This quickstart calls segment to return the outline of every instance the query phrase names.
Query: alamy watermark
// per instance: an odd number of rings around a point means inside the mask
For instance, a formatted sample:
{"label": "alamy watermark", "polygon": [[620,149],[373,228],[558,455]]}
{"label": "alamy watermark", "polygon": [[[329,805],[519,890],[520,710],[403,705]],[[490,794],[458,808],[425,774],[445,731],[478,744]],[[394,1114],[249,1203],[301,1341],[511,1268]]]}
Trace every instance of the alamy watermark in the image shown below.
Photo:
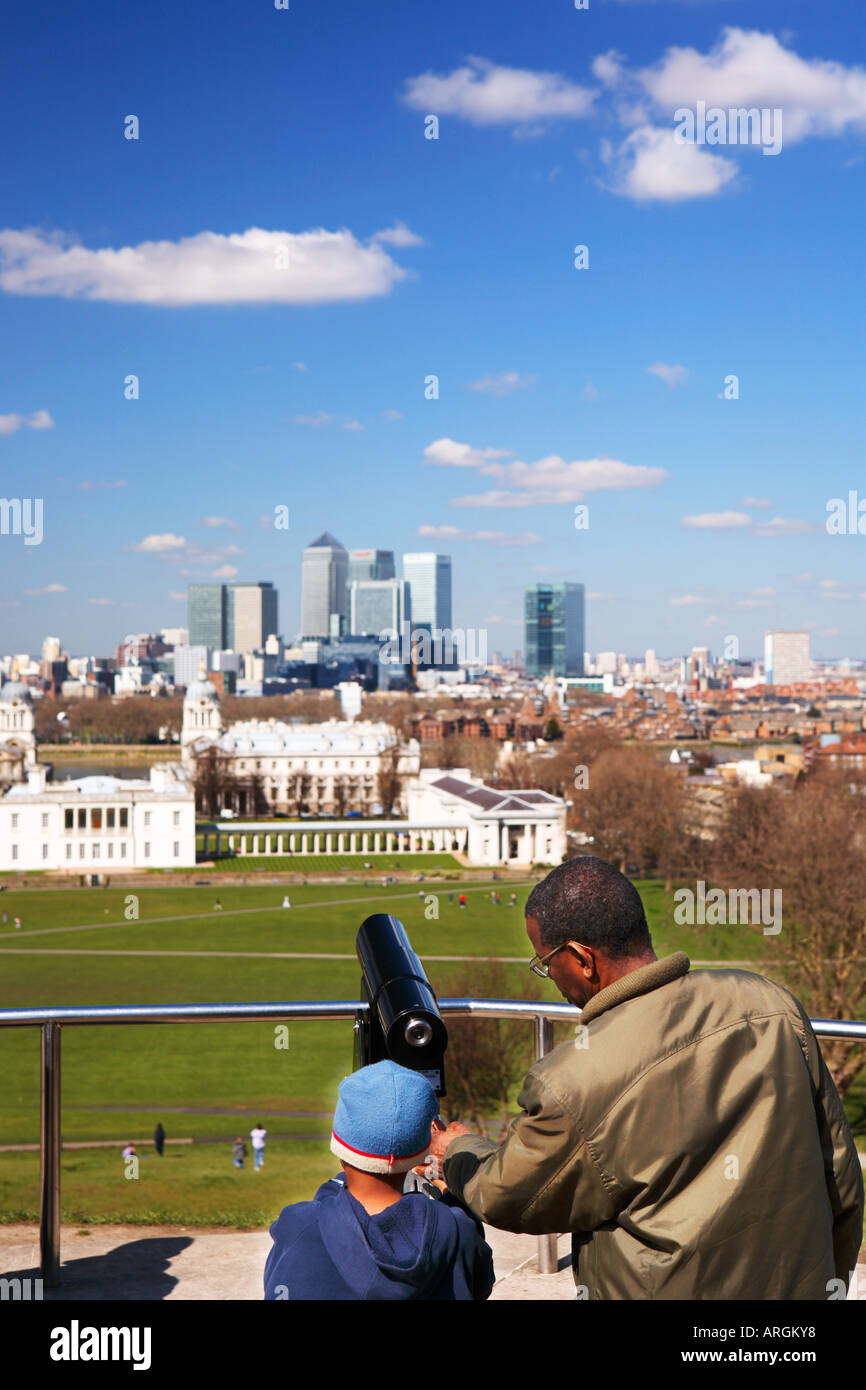
{"label": "alamy watermark", "polygon": [[782,108],[731,108],[707,107],[706,101],[698,100],[695,108],[678,108],[674,114],[674,140],[680,144],[717,145],[761,145],[763,155],[776,155],[782,150]]}
{"label": "alamy watermark", "polygon": [[0,535],[24,535],[24,545],[40,545],[43,539],[43,498],[0,498]]}
{"label": "alamy watermark", "polygon": [[696,889],[682,888],[675,891],[674,898],[677,905],[674,911],[674,921],[679,925],[763,925],[763,935],[777,935],[782,929],[782,889],[730,889],[727,894],[722,888],[715,888],[707,892],[705,881],[697,880]]}
{"label": "alamy watermark", "polygon": [[396,628],[386,628],[379,632],[380,660],[383,664],[411,665],[413,661],[423,665],[450,666],[463,663],[485,666],[487,662],[487,629],[444,629],[420,627],[414,628],[407,619],[401,625],[399,635]]}

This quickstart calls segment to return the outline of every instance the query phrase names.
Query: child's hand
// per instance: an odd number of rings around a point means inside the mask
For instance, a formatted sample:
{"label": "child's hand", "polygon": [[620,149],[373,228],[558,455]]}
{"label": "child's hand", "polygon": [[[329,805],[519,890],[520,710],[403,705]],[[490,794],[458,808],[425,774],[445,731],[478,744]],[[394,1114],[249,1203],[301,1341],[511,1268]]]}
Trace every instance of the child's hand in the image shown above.
{"label": "child's hand", "polygon": [[430,1151],[432,1156],[441,1162],[448,1146],[458,1136],[471,1133],[470,1128],[461,1122],[451,1122],[446,1128],[440,1119],[436,1117],[433,1122],[431,1133]]}

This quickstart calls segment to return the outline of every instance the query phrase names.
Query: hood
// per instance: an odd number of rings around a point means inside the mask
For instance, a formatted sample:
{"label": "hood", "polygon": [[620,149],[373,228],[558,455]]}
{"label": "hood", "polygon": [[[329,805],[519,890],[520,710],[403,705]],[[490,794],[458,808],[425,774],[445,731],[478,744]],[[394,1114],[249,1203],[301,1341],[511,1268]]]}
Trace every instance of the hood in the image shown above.
{"label": "hood", "polygon": [[377,1215],[371,1215],[349,1192],[341,1178],[324,1183],[314,1197],[320,1234],[331,1260],[360,1300],[424,1299],[451,1270],[460,1245],[457,1224],[447,1206],[421,1193],[409,1193]]}

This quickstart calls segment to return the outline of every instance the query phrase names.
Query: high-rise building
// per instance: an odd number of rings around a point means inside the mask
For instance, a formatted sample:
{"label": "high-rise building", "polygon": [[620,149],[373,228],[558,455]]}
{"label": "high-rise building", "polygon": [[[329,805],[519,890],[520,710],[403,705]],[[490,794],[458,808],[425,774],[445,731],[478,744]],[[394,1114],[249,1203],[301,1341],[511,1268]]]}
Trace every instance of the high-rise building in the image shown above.
{"label": "high-rise building", "polygon": [[174,667],[174,682],[177,687],[187,689],[193,682],[203,679],[202,670],[206,673],[211,669],[214,653],[207,645],[176,646],[173,653]]}
{"label": "high-rise building", "polygon": [[189,645],[223,649],[229,646],[227,624],[227,604],[226,585],[218,583],[193,583],[188,586],[188,617]]}
{"label": "high-rise building", "polygon": [[765,680],[768,685],[787,685],[797,682],[807,682],[811,677],[811,662],[809,648],[809,633],[804,631],[782,631],[765,631],[764,648]]}
{"label": "high-rise building", "polygon": [[384,630],[390,630],[397,634],[403,632],[403,622],[411,622],[412,614],[410,587],[406,581],[392,578],[385,580],[354,581],[349,584],[350,630],[351,635],[372,635],[378,637]]}
{"label": "high-rise building", "polygon": [[48,662],[55,662],[61,660],[61,642],[59,638],[51,636],[46,636],[43,642],[42,649],[42,660]]}
{"label": "high-rise building", "polygon": [[393,551],[366,549],[349,550],[347,583],[350,587],[353,582],[390,580],[395,578],[395,564]]}
{"label": "high-rise building", "polygon": [[566,582],[559,584],[539,583],[527,588],[525,598],[525,635],[526,657],[525,667],[527,676],[538,676],[550,673],[562,677],[583,677],[585,588],[582,584]]}
{"label": "high-rise building", "polygon": [[227,585],[227,646],[234,651],[245,652],[262,650],[268,637],[276,634],[278,627],[278,595],[271,581],[254,583],[234,583]]}
{"label": "high-rise building", "polygon": [[658,668],[656,654],[653,649],[646,649],[645,656],[644,666],[646,677],[650,679],[656,676],[658,672]]}
{"label": "high-rise building", "polygon": [[433,633],[434,628],[442,631],[452,629],[452,572],[451,557],[432,553],[410,553],[403,556],[404,577],[410,586],[411,594],[412,622],[414,627],[426,627]]}
{"label": "high-rise building", "polygon": [[325,532],[305,549],[302,564],[302,598],[301,637],[328,637],[331,631],[331,615],[334,614],[345,622],[347,615],[347,602],[348,552],[330,533]]}

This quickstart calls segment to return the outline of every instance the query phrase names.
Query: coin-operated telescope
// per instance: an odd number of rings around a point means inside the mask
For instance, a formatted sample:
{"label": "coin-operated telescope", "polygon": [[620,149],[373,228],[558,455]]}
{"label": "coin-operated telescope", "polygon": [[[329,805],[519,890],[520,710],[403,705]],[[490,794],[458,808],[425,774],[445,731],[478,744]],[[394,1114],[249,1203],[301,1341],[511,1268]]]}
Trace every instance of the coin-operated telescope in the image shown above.
{"label": "coin-operated telescope", "polygon": [[355,1031],[354,1069],[386,1059],[426,1075],[439,1097],[445,1095],[444,1055],[447,1045],[447,1031],[438,1008],[435,994],[399,920],[390,914],[376,913],[364,921],[357,935],[356,949],[362,971],[361,1000],[369,1005],[366,1017],[357,1021]]}

